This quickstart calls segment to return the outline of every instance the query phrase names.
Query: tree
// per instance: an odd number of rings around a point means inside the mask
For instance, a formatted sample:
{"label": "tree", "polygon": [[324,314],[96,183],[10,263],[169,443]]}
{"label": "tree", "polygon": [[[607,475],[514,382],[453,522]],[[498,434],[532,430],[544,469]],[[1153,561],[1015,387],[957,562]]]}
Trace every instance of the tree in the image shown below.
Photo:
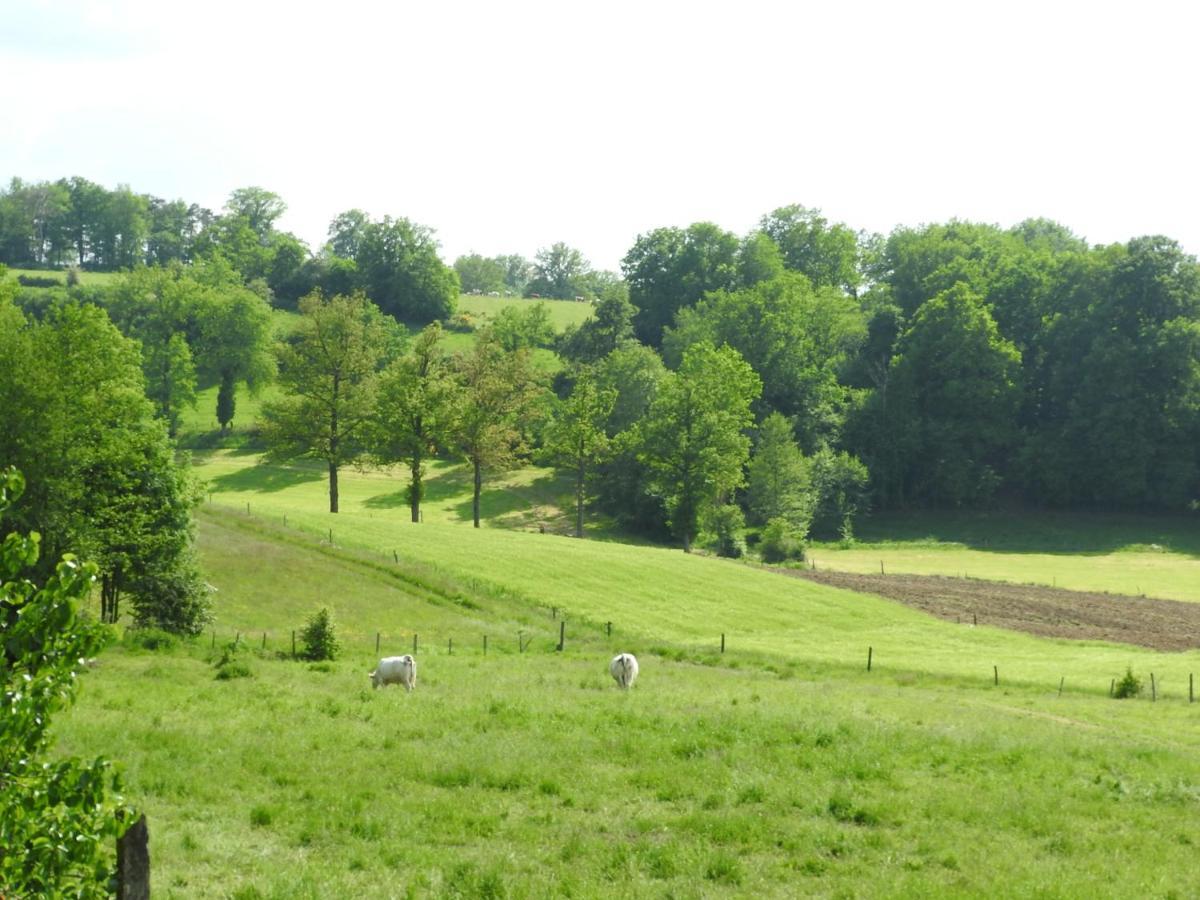
{"label": "tree", "polygon": [[617,393],[613,388],[598,388],[591,373],[585,372],[576,381],[572,394],[559,408],[547,427],[544,436],[546,454],[553,463],[572,472],[575,482],[576,514],[575,537],[583,537],[583,512],[589,486],[589,477],[593,475],[596,466],[608,457],[610,442],[605,426],[615,404]]}
{"label": "tree", "polygon": [[751,405],[761,391],[761,380],[735,350],[702,342],[687,349],[677,372],[666,375],[646,416],[638,425],[639,460],[650,469],[653,484],[665,499],[673,530],[682,540],[685,551],[690,551],[701,513],[742,485],[750,441],[743,432],[752,424]]}
{"label": "tree", "polygon": [[817,210],[797,205],[791,205],[774,210],[760,220],[760,228],[779,248],[785,265],[788,269],[802,273],[817,287],[834,287],[856,297],[860,285],[858,237],[853,230],[841,223],[830,224]]}
{"label": "tree", "polygon": [[334,256],[349,260],[357,259],[370,218],[365,212],[359,209],[352,209],[338,215],[331,223],[327,232],[328,240],[326,246],[327,251]]}
{"label": "tree", "polygon": [[255,186],[232,190],[225,206],[226,213],[231,217],[243,219],[264,245],[268,244],[276,221],[287,209],[286,204],[278,194]]}
{"label": "tree", "polygon": [[276,347],[280,384],[286,395],[281,399],[263,404],[262,432],[271,459],[306,457],[324,460],[328,465],[330,512],[339,512],[338,472],[340,468],[366,454],[365,433],[374,416],[379,373],[396,351],[397,336],[386,324],[377,307],[361,294],[328,298],[315,293],[299,301],[302,320],[289,342]]}
{"label": "tree", "polygon": [[571,361],[581,364],[595,363],[626,343],[633,340],[633,320],[636,310],[628,300],[628,288],[622,283],[613,286],[603,292],[595,308],[594,315],[577,327],[569,327],[558,341],[558,352]]}
{"label": "tree", "polygon": [[504,283],[508,289],[519,295],[523,295],[533,272],[533,266],[530,261],[519,255],[512,254],[495,257],[495,262],[504,268]]}
{"label": "tree", "polygon": [[739,250],[737,265],[738,280],[741,287],[751,287],[761,282],[769,281],[782,275],[785,270],[783,255],[778,245],[764,232],[754,232],[743,241]]}
{"label": "tree", "polygon": [[188,472],[175,462],[173,449],[144,394],[136,344],[120,335],[100,308],[67,304],[36,324],[25,323],[12,307],[0,304],[0,399],[11,418],[0,436],[0,458],[16,463],[30,475],[32,485],[18,514],[21,526],[43,533],[51,560],[73,547],[98,563],[103,621],[116,622],[123,594],[132,594],[137,619],[155,621],[177,631],[194,632],[207,618],[207,601],[191,561],[191,511],[199,498]]}
{"label": "tree", "polygon": [[523,308],[516,306],[507,306],[501,309],[490,326],[492,333],[505,350],[545,348],[552,344],[555,336],[548,307],[542,302],[536,302]]}
{"label": "tree", "polygon": [[526,350],[506,352],[494,337],[485,333],[479,338],[471,351],[457,356],[455,362],[459,391],[455,404],[456,411],[450,439],[453,447],[472,466],[474,481],[472,510],[474,527],[480,526],[480,502],[484,469],[501,470],[510,466],[525,447],[524,428],[534,410],[540,387]]}
{"label": "tree", "polygon": [[401,321],[420,324],[447,318],[453,313],[459,292],[458,275],[437,256],[437,245],[432,230],[403,218],[395,219],[385,216],[382,221],[369,223],[362,227],[361,240],[355,258],[362,288],[380,309]]}
{"label": "tree", "polygon": [[197,340],[200,372],[219,383],[216,414],[222,433],[231,425],[235,412],[236,385],[243,381],[253,395],[275,374],[275,361],[271,351],[271,313],[266,301],[252,291],[235,282],[226,282],[209,293],[195,315],[199,334]]}
{"label": "tree", "polygon": [[[85,898],[107,898],[114,866],[109,848],[133,820],[133,810],[125,806],[117,778],[103,757],[89,762],[50,754],[50,718],[72,703],[77,686],[76,670],[82,660],[95,655],[108,640],[106,630],[79,617],[79,607],[87,598],[96,569],[68,554],[55,563],[51,574],[45,577],[29,571],[41,558],[40,535],[11,532],[0,543],[0,695],[5,701],[4,715],[0,717],[0,786],[0,892],[7,896],[67,896]],[[24,480],[14,467],[0,473],[0,519],[23,492]]]}
{"label": "tree", "polygon": [[803,539],[807,534],[817,499],[812,489],[809,466],[795,442],[791,425],[782,414],[773,411],[760,425],[757,443],[748,467],[747,492],[747,505],[754,523],[761,525],[778,518],[786,521],[792,533]]}
{"label": "tree", "polygon": [[669,365],[678,361],[689,346],[698,343],[726,344],[736,349],[761,377],[763,388],[758,411],[762,415],[774,410],[793,420],[802,450],[810,454],[824,444],[838,439],[848,395],[838,376],[865,336],[864,318],[857,302],[833,288],[814,289],[806,277],[795,272],[741,290],[712,292],[693,307],[679,310],[675,327],[665,333],[662,352]]}
{"label": "tree", "polygon": [[590,267],[581,252],[560,241],[547,248],[542,248],[536,253],[533,268],[533,276],[526,286],[525,295],[561,299],[572,299],[580,294],[579,280],[590,271]]}
{"label": "tree", "polygon": [[486,258],[477,254],[462,255],[454,261],[454,268],[459,277],[461,289],[464,293],[488,293],[502,291],[505,287],[506,268],[500,260]]}
{"label": "tree", "polygon": [[372,441],[374,457],[382,463],[403,462],[409,467],[410,481],[407,490],[412,522],[420,522],[420,505],[424,495],[424,462],[441,445],[446,443],[454,412],[455,386],[450,362],[442,347],[443,334],[439,323],[435,322],[427,326],[415,339],[408,353],[393,362],[382,374],[378,399],[378,416]]}
{"label": "tree", "polygon": [[695,304],[710,291],[734,289],[737,285],[739,243],[736,236],[711,223],[699,222],[686,228],[661,228],[639,236],[622,261],[622,270],[629,287],[629,299],[638,310],[635,327],[639,340],[657,348],[661,344],[663,331],[674,320],[678,310]]}

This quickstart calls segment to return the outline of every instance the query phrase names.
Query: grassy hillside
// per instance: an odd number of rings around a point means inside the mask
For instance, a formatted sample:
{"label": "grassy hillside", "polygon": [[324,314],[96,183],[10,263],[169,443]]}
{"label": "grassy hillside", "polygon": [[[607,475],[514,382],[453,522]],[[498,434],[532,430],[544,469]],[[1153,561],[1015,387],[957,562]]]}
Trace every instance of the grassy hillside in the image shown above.
{"label": "grassy hillside", "polygon": [[529,309],[535,303],[543,303],[549,312],[550,321],[555,330],[560,332],[570,325],[578,326],[591,317],[593,313],[592,303],[565,300],[495,297],[463,294],[459,297],[457,303],[457,311],[486,319],[494,318],[505,307],[514,307],[522,311]]}
{"label": "grassy hillside", "polygon": [[[1171,657],[1097,645],[1078,647],[947,625],[874,600],[680,553],[442,524],[404,527],[355,514],[336,518],[335,546],[296,529],[213,507],[201,515],[200,549],[221,622],[215,652],[210,638],[156,654],[118,646],[86,675],[80,703],[57,724],[61,751],[120,759],[130,797],[148,811],[157,897],[310,897],[388,895],[425,897],[662,896],[1189,896],[1200,886],[1194,873],[1195,709],[1176,693],[1159,701],[1114,701],[1069,679],[1062,697],[1041,683],[991,685],[973,670],[995,652],[1024,653],[1051,668],[1196,664],[1195,654]],[[316,666],[287,660],[291,630],[321,603],[333,605],[345,647],[339,662]],[[417,692],[367,687],[378,630],[385,654],[410,651],[412,632],[420,634]],[[885,653],[868,674],[856,649],[887,634],[922,644],[930,665],[913,655],[904,669]],[[639,653],[643,676],[628,695],[614,689],[605,664],[617,648]],[[248,677],[220,681],[214,664],[237,626]],[[552,650],[557,631],[546,606],[557,601],[569,608],[567,649]],[[385,535],[400,544],[402,561],[337,545],[365,545]],[[602,606],[617,622],[613,638],[579,617]],[[722,657],[708,636],[726,626],[735,637]],[[517,653],[516,631],[529,637],[528,652]]]}
{"label": "grassy hillside", "polygon": [[[10,280],[17,281],[18,277],[23,275],[32,278],[52,278],[65,287],[66,283],[66,272],[62,270],[37,270],[8,268],[8,276]],[[81,282],[86,285],[93,284],[103,285],[120,276],[119,272],[95,272],[80,270]]]}

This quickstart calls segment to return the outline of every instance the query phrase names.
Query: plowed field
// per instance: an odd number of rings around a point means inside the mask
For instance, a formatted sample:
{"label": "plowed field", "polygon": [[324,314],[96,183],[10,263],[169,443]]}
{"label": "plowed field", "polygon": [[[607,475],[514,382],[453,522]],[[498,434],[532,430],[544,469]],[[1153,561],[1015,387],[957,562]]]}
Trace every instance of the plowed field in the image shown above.
{"label": "plowed field", "polygon": [[938,576],[857,574],[832,571],[779,570],[783,573],[831,586],[886,597],[946,620],[1005,628],[1049,637],[1120,642],[1169,652],[1200,648],[1200,603],[1113,594],[1074,591],[1051,587]]}

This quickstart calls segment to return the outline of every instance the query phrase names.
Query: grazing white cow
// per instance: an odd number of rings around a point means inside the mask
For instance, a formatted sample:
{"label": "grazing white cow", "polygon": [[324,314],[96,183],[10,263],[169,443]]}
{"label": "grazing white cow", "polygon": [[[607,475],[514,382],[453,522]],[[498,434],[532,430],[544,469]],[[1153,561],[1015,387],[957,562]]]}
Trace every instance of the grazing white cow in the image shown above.
{"label": "grazing white cow", "polygon": [[407,654],[399,657],[388,657],[380,659],[376,669],[369,674],[374,689],[389,684],[402,684],[408,692],[414,690],[416,679],[416,663],[412,656]]}
{"label": "grazing white cow", "polygon": [[633,686],[639,672],[637,660],[632,654],[622,653],[614,657],[610,664],[610,672],[620,687],[627,690]]}

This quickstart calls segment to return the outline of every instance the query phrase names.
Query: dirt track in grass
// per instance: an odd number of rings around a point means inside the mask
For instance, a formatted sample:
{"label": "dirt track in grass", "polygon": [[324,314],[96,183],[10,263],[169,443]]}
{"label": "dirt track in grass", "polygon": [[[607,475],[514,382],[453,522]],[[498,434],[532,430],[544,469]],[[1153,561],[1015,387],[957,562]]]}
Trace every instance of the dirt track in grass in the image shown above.
{"label": "dirt track in grass", "polygon": [[856,574],[846,572],[777,569],[781,573],[835,587],[882,596],[952,622],[1000,627],[1048,637],[1119,642],[1165,651],[1178,651],[1200,648],[1200,603],[1096,592],[1083,592],[1050,587],[941,576]]}

